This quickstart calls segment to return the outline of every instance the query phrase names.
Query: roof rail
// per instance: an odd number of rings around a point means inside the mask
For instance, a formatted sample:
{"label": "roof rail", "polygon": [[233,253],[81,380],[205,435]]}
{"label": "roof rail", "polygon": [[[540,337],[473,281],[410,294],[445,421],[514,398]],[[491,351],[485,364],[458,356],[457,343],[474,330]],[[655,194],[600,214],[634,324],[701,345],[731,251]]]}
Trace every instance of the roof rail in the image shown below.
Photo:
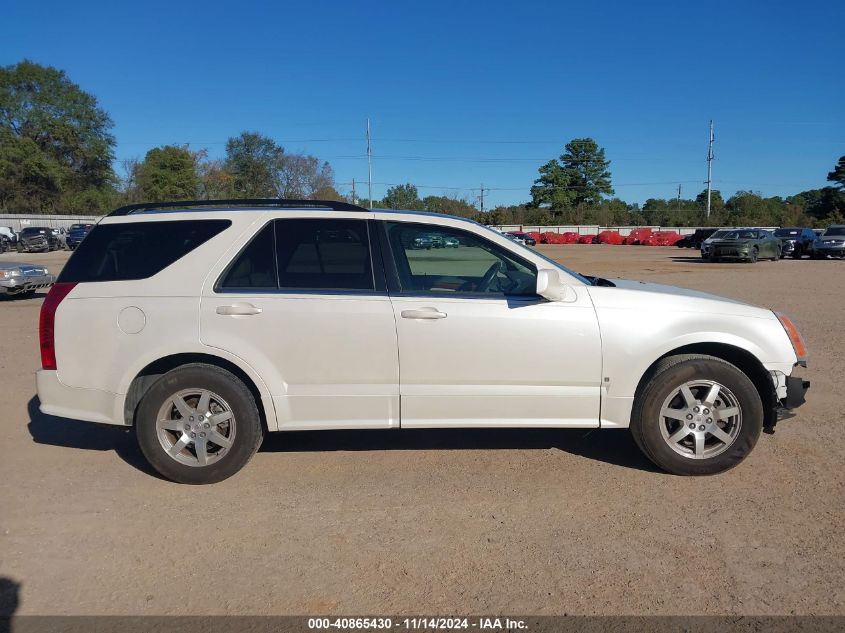
{"label": "roof rail", "polygon": [[143,212],[170,209],[183,209],[188,210],[195,207],[261,207],[284,208],[304,208],[325,209],[339,211],[360,211],[369,212],[367,208],[344,202],[320,200],[288,199],[233,199],[211,200],[194,200],[140,203],[123,206],[109,213],[107,217],[125,216]]}

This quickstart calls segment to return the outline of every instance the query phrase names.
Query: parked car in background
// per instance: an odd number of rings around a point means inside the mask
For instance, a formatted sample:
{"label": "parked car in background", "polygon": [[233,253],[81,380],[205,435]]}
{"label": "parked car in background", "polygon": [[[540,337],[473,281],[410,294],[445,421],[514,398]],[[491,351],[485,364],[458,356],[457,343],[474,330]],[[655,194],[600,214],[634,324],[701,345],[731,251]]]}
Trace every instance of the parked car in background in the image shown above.
{"label": "parked car in background", "polygon": [[674,244],[680,248],[693,248],[700,249],[703,242],[710,237],[718,230],[715,228],[707,228],[703,229],[696,229],[693,234],[684,236]]}
{"label": "parked car in background", "polygon": [[638,245],[652,233],[652,228],[635,228],[625,237],[624,244],[629,245]]}
{"label": "parked car in background", "polygon": [[592,244],[596,242],[597,235],[593,234],[586,234],[584,235],[580,235],[577,240],[577,244]]}
{"label": "parked car in background", "polygon": [[532,246],[536,245],[536,240],[527,233],[520,231],[514,231],[507,234],[512,236],[516,241],[522,244]]}
{"label": "parked car in background", "polygon": [[94,226],[93,222],[86,224],[74,224],[69,227],[66,239],[66,245],[69,250],[74,250],[82,241]]}
{"label": "parked car in background", "polygon": [[841,258],[845,255],[845,225],[832,225],[825,230],[814,244],[812,255],[813,259],[823,259],[829,256]]}
{"label": "parked car in background", "polygon": [[744,228],[728,231],[722,236],[711,241],[710,246],[709,261],[717,261],[724,259],[739,259],[754,263],[761,259],[770,259],[777,261],[781,256],[781,242],[769,232],[761,229],[751,228]]}
{"label": "parked car in background", "polygon": [[813,247],[818,238],[815,232],[811,228],[791,227],[787,227],[778,229],[774,231],[774,236],[780,239],[782,244],[782,255],[785,257],[790,256],[799,260],[804,255],[812,255]]}
{"label": "parked car in background", "polygon": [[434,242],[430,235],[419,235],[414,237],[414,238],[410,245],[411,249],[422,249],[429,250],[434,247]]}
{"label": "parked car in background", "polygon": [[58,245],[57,249],[65,249],[67,245],[66,244],[66,230],[62,227],[58,228],[52,228],[51,231],[53,236],[55,240]]}
{"label": "parked car in background", "polygon": [[53,285],[55,278],[44,267],[26,263],[0,261],[0,296],[18,296],[24,298],[33,296],[38,289],[46,289]]}
{"label": "parked car in background", "polygon": [[722,229],[718,229],[701,243],[700,249],[701,253],[701,257],[704,259],[708,259],[710,254],[710,246],[713,241],[719,239],[725,235],[733,229],[729,229],[723,228]]}
{"label": "parked car in background", "polygon": [[654,246],[672,246],[679,240],[683,238],[679,233],[672,231],[659,231],[652,233],[641,242],[643,245]]}
{"label": "parked car in background", "polygon": [[51,227],[24,227],[18,235],[18,240],[16,246],[18,252],[47,252],[61,248],[61,244],[57,238],[53,235]]}
{"label": "parked car in background", "polygon": [[5,226],[0,226],[0,236],[5,237],[9,243],[13,246],[16,245],[17,239],[17,233],[11,227]]}
{"label": "parked car in background", "polygon": [[600,232],[597,236],[596,243],[616,245],[621,245],[624,241],[624,237],[620,235],[618,231],[609,230],[605,230]]}
{"label": "parked car in background", "polygon": [[[733,468],[751,452],[764,428],[773,429],[781,409],[802,405],[809,384],[794,373],[796,365],[806,365],[807,349],[793,322],[771,310],[692,290],[630,280],[585,277],[469,220],[420,212],[371,211],[341,202],[276,200],[259,208],[209,201],[129,206],[104,217],[71,256],[41,308],[39,332],[42,368],[35,375],[41,413],[132,428],[145,459],[164,477],[193,485],[221,481],[240,470],[258,449],[266,432],[295,430],[495,427],[628,428],[645,455],[661,468],[678,475],[707,475]],[[461,243],[448,257],[420,257],[410,245],[435,231]],[[91,363],[91,342],[96,340],[97,363]],[[491,345],[491,341],[519,341],[519,345]],[[728,479],[708,485],[731,486]]]}

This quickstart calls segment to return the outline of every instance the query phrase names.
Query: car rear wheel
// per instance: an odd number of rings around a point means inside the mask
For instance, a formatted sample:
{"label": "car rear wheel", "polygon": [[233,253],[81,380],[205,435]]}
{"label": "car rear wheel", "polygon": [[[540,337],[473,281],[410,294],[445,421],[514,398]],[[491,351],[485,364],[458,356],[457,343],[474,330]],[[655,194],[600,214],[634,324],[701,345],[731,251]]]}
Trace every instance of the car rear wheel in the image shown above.
{"label": "car rear wheel", "polygon": [[636,397],[632,414],[631,431],[636,443],[651,461],[668,472],[679,475],[710,475],[728,470],[742,461],[754,447],[762,431],[763,407],[759,393],[749,378],[735,366],[715,357],[700,355],[678,355],[663,359],[654,369]]}
{"label": "car rear wheel", "polygon": [[756,246],[751,251],[749,255],[749,262],[752,263],[756,263],[758,260],[759,256],[759,252]]}
{"label": "car rear wheel", "polygon": [[212,365],[197,363],[182,366],[170,371],[153,384],[141,401],[136,420],[136,434],[141,451],[155,470],[168,479],[184,484],[205,484],[219,482],[235,474],[248,462],[259,447],[263,438],[263,429],[255,399],[244,383],[229,371]]}

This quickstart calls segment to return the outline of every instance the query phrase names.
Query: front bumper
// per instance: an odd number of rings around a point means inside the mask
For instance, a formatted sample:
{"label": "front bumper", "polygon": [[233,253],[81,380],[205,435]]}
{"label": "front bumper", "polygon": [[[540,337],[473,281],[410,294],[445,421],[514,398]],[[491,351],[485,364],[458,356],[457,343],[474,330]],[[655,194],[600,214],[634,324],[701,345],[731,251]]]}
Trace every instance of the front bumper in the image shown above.
{"label": "front bumper", "polygon": [[749,247],[731,247],[727,248],[717,248],[713,250],[713,257],[722,258],[728,259],[732,258],[745,259],[749,259],[751,250]]}
{"label": "front bumper", "polygon": [[783,408],[790,410],[794,409],[802,405],[807,401],[805,399],[806,393],[810,386],[810,382],[796,376],[786,376],[786,397],[780,401]]}
{"label": "front bumper", "polygon": [[55,281],[55,276],[48,273],[47,275],[18,277],[0,280],[0,294],[15,295],[37,290],[49,288]]}
{"label": "front bumper", "polygon": [[816,244],[813,249],[814,254],[821,256],[827,255],[831,255],[842,256],[845,252],[845,245],[840,245],[832,246],[822,245]]}

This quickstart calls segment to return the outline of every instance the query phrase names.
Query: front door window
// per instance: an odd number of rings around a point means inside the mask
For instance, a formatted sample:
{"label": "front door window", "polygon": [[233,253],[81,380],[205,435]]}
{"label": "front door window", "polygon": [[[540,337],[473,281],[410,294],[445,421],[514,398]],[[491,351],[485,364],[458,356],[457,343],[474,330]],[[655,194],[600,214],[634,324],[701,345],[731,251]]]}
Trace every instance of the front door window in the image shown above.
{"label": "front door window", "polygon": [[536,269],[530,263],[505,249],[470,232],[432,225],[396,222],[387,222],[386,226],[389,244],[393,254],[402,293],[443,296],[460,295],[487,297],[521,297],[534,296],[536,292]]}

